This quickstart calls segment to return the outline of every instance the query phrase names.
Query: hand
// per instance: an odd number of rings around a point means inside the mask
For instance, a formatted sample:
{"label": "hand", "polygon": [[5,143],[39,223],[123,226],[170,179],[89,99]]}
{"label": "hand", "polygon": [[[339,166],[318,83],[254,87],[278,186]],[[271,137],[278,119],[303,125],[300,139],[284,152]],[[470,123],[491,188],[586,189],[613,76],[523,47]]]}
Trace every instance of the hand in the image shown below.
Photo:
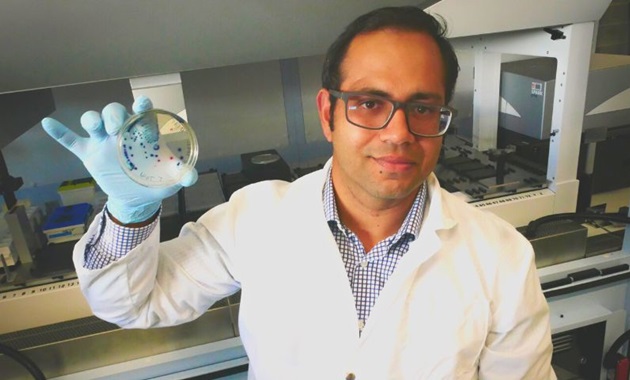
{"label": "hand", "polygon": [[[89,111],[83,114],[80,121],[82,126],[88,133],[90,137],[81,137],[56,120],[51,118],[42,119],[42,125],[45,131],[53,138],[79,158],[103,191],[108,195],[107,208],[111,215],[123,224],[139,223],[149,219],[159,210],[162,200],[174,194],[184,186],[190,186],[196,182],[198,175],[194,169],[187,173],[180,183],[166,188],[153,188],[142,186],[128,177],[120,166],[117,156],[117,140],[118,134],[125,122],[130,116],[124,106],[118,103],[111,103],[104,108],[101,115],[94,111]],[[145,112],[153,107],[149,98],[143,96],[134,101],[133,108],[135,113]]]}

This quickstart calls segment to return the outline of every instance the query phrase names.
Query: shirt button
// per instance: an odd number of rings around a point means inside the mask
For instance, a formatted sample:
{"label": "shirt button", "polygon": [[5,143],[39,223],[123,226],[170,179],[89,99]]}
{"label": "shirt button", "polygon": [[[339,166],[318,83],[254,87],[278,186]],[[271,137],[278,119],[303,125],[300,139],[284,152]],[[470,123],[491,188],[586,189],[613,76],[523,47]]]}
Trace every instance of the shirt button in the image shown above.
{"label": "shirt button", "polygon": [[365,269],[368,266],[368,262],[366,261],[361,261],[360,263],[361,267]]}
{"label": "shirt button", "polygon": [[348,380],[355,380],[356,378],[355,374],[351,373],[348,373],[345,379]]}

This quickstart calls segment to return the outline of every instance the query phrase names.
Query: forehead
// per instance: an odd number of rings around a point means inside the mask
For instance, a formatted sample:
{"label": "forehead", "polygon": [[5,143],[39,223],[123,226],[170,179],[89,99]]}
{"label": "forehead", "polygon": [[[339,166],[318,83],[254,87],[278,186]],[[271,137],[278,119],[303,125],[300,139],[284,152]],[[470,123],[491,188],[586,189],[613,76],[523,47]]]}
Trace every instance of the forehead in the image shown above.
{"label": "forehead", "polygon": [[429,35],[424,32],[392,29],[386,29],[357,35],[350,44],[340,67],[342,89],[346,91],[368,89],[376,89],[391,93],[420,92],[426,91],[439,93],[443,98],[444,94],[445,73],[441,53],[436,41]]}

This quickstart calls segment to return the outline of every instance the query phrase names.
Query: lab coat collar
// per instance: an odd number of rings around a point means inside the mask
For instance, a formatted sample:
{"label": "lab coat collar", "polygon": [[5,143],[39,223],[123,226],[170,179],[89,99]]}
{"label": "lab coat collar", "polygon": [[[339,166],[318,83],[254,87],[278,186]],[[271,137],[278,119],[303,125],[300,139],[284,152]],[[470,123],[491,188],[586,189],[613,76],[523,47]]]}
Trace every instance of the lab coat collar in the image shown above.
{"label": "lab coat collar", "polygon": [[372,335],[374,327],[387,318],[392,309],[396,308],[396,304],[403,302],[406,294],[400,294],[400,289],[409,288],[416,278],[424,263],[439,253],[447,236],[442,232],[447,232],[457,225],[454,214],[443,201],[443,196],[451,196],[442,190],[435,175],[431,174],[427,179],[428,192],[427,203],[425,207],[425,216],[417,239],[410,244],[408,252],[403,256],[382,290],[373,308],[360,338],[360,344],[366,344]]}
{"label": "lab coat collar", "polygon": [[[360,344],[365,344],[372,334],[373,327],[379,319],[385,318],[393,303],[400,301],[398,292],[404,282],[412,281],[420,266],[439,251],[443,244],[440,235],[440,231],[449,230],[455,227],[457,223],[452,212],[443,202],[443,196],[450,196],[443,193],[436,176],[432,172],[427,179],[427,201],[425,205],[425,213],[419,235],[410,245],[410,251],[404,255],[393,274],[388,280],[372,310],[370,317],[359,339]],[[332,163],[332,157],[326,163],[323,169],[318,172],[320,184],[319,193],[323,188],[327,173]]]}
{"label": "lab coat collar", "polygon": [[447,230],[453,228],[457,223],[450,209],[443,203],[443,191],[435,174],[431,173],[427,178],[428,190],[428,196],[427,209],[425,209],[425,222],[422,227],[426,226],[436,231],[443,230]]}

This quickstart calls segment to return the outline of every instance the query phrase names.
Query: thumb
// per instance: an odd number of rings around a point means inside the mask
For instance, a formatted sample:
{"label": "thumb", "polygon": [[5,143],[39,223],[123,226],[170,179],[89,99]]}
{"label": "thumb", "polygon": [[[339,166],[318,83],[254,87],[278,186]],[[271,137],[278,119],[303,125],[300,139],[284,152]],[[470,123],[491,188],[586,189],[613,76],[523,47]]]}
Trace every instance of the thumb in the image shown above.
{"label": "thumb", "polygon": [[41,122],[42,126],[46,133],[67,149],[81,159],[82,151],[82,138],[57,120],[46,117]]}

